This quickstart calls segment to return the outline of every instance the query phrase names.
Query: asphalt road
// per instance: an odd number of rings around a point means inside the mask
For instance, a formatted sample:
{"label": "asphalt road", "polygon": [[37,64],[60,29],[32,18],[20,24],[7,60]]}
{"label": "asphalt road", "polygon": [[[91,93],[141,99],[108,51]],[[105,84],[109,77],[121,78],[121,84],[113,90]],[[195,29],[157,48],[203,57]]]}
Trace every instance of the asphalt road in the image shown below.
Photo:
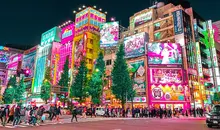
{"label": "asphalt road", "polygon": [[[169,119],[128,119],[124,120],[118,119],[120,120],[111,120],[87,121],[83,122],[62,124],[51,125],[32,127],[20,128],[16,128],[14,129],[21,130],[72,130],[70,129],[77,130],[148,130],[197,130],[210,130],[210,129],[206,127],[205,122],[204,120],[189,120]],[[3,130],[9,130],[9,129],[1,127],[0,129]]]}

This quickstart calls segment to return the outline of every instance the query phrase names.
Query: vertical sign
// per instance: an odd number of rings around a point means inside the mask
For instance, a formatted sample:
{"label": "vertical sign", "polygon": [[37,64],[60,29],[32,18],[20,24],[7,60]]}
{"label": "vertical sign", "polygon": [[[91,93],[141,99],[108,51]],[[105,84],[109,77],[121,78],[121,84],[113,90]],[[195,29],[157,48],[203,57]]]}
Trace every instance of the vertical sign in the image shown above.
{"label": "vertical sign", "polygon": [[202,65],[200,51],[200,47],[199,42],[196,42],[196,53],[197,57],[198,69],[198,73],[201,78],[203,75]]}
{"label": "vertical sign", "polygon": [[182,34],[184,30],[183,23],[183,17],[182,10],[178,10],[174,12],[173,12],[174,26],[175,35]]}

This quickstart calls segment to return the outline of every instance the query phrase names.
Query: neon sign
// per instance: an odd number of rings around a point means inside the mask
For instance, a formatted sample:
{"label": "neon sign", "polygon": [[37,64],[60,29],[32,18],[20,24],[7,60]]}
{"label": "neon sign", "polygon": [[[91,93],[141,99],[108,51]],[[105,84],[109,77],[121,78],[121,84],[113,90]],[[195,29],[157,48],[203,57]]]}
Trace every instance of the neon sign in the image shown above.
{"label": "neon sign", "polygon": [[0,46],[0,50],[9,51],[9,48],[8,47]]}
{"label": "neon sign", "polygon": [[66,29],[62,35],[62,39],[63,39],[72,35],[73,35],[73,34],[72,30]]}
{"label": "neon sign", "polygon": [[200,47],[199,42],[196,42],[196,51],[198,66],[198,72],[200,77],[204,76],[203,75],[202,65],[200,51]]}

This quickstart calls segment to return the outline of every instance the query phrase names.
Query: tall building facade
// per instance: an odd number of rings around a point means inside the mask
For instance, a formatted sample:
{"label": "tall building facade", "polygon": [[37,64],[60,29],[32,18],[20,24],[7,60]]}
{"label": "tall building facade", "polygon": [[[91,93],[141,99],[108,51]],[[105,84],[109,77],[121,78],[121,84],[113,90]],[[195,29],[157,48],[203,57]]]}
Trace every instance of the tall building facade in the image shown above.
{"label": "tall building facade", "polygon": [[89,71],[89,74],[91,74],[94,66],[94,62],[98,55],[100,49],[99,45],[100,37],[100,33],[99,35],[100,27],[99,29],[100,24],[105,22],[106,20],[106,16],[105,14],[94,9],[94,8],[89,7],[77,13],[75,19],[75,28],[74,47],[74,67],[75,69],[79,67],[80,63],[81,62],[83,58],[86,62],[86,65]]}

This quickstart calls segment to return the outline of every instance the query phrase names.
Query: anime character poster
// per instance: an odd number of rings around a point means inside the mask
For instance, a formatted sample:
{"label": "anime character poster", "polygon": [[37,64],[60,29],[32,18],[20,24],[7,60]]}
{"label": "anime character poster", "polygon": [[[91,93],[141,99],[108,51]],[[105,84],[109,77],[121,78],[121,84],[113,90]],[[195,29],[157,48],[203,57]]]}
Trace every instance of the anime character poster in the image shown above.
{"label": "anime character poster", "polygon": [[26,55],[24,55],[22,66],[22,68],[27,69],[31,70],[30,71],[30,73],[28,77],[30,78],[34,76],[34,67],[36,54],[36,50],[35,52],[30,53]]}
{"label": "anime character poster", "polygon": [[125,38],[124,40],[125,54],[125,58],[131,58],[135,57],[142,56],[145,54],[145,46],[147,41],[147,37],[146,33],[142,32],[144,33],[141,33],[131,36]]}
{"label": "anime character poster", "polygon": [[150,43],[147,45],[148,53],[148,64],[182,64],[182,53],[181,46],[179,44],[175,43]]}
{"label": "anime character poster", "polygon": [[107,47],[116,46],[118,42],[119,38],[119,22],[108,22],[110,23],[105,23],[101,24],[100,29],[101,30],[100,33],[101,37],[100,42],[100,46],[103,47]]}
{"label": "anime character poster", "polygon": [[79,67],[80,65],[80,63],[83,57],[84,53],[84,40],[82,39],[78,40],[80,41],[75,42],[75,52],[74,59],[75,59],[74,63],[75,67]]}

